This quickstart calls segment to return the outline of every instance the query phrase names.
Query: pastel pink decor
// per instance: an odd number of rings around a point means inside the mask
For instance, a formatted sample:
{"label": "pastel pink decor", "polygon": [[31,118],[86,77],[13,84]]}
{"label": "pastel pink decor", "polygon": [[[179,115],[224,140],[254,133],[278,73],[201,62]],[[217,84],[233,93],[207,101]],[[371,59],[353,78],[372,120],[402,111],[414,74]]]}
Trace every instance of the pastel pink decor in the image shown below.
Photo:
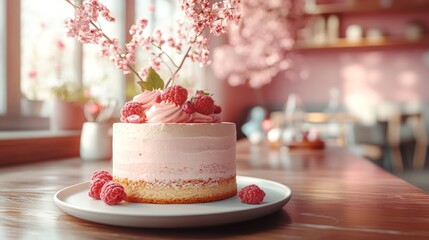
{"label": "pastel pink decor", "polygon": [[[423,62],[424,55],[429,50],[429,46],[412,49],[380,49],[320,51],[306,53],[303,57],[304,63],[301,69],[306,78],[300,78],[298,73],[290,73],[290,78],[285,75],[280,75],[268,85],[260,89],[266,103],[277,104],[284,104],[289,94],[294,93],[299,95],[306,104],[328,104],[330,89],[336,88],[340,89],[341,102],[352,110],[359,104],[365,104],[370,107],[387,102],[402,102],[429,101],[429,96],[427,92],[429,88],[429,66]],[[224,120],[231,121],[240,118],[241,111],[248,107],[258,103],[254,91],[244,86],[238,87],[232,87],[222,82],[225,100],[228,106],[224,111]]]}
{"label": "pastel pink decor", "polygon": [[[284,73],[280,73],[273,79],[271,83],[261,88],[262,98],[269,104],[284,104],[289,94],[294,93],[300,96],[306,104],[311,105],[327,106],[329,99],[329,93],[332,88],[337,88],[340,92],[341,103],[350,111],[358,113],[368,110],[372,115],[378,106],[387,103],[410,103],[419,102],[423,103],[429,101],[429,64],[423,60],[429,56],[429,44],[416,46],[410,44],[398,47],[386,47],[338,49],[304,50],[300,54],[298,67]],[[361,24],[365,31],[370,27],[379,27],[386,34],[391,37],[403,37],[406,22],[418,19],[429,28],[429,15],[424,13],[413,13],[411,14],[352,14],[342,18],[342,27],[340,35],[344,36],[345,27],[351,24]],[[245,109],[258,103],[253,91],[244,87],[232,87],[222,83],[225,98],[231,109],[224,109],[224,120],[229,121],[238,120]]]}
{"label": "pastel pink decor", "polygon": [[247,85],[252,88],[259,88],[269,83],[282,71],[289,69],[293,66],[293,57],[292,50],[295,44],[297,31],[303,23],[302,18],[303,1],[283,0],[284,1],[272,0],[247,0],[242,2],[242,20],[239,25],[230,26],[229,37],[227,43],[214,49],[213,64],[213,68],[214,72],[218,78],[227,80],[231,86]]}
{"label": "pastel pink decor", "polygon": [[305,100],[309,102],[327,101],[329,96],[329,89],[335,87],[339,88],[342,94],[342,99],[345,100],[353,94],[361,94],[378,100],[395,101],[422,100],[429,100],[429,95],[425,93],[425,89],[429,89],[429,67],[423,63],[424,47],[419,49],[387,50],[388,49],[360,51],[344,50],[333,52],[306,54],[303,68],[307,73],[308,77],[304,79],[290,79],[279,77],[269,86],[264,89],[265,96],[269,102],[282,102],[286,100],[286,94],[293,92],[298,94]]}
{"label": "pastel pink decor", "polygon": [[85,121],[85,118],[83,108],[83,104],[76,102],[69,102],[58,100],[54,100],[52,103],[52,108],[50,120],[50,124],[51,130],[78,130],[82,129],[82,126]]}

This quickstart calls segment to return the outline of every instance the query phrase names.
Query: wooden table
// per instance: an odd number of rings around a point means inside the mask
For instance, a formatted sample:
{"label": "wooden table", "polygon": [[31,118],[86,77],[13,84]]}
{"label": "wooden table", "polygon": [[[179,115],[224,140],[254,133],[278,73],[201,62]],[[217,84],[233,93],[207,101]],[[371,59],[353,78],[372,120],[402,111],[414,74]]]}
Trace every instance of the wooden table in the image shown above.
{"label": "wooden table", "polygon": [[268,179],[288,185],[293,191],[292,198],[281,211],[259,219],[236,224],[192,229],[142,229],[107,226],[78,219],[63,212],[53,203],[53,196],[56,191],[73,184],[87,181],[94,170],[101,169],[111,170],[110,161],[98,162],[87,162],[74,158],[5,167],[0,168],[0,239],[148,239],[176,238],[191,239],[226,238],[245,239],[429,239],[429,195],[363,159],[337,149],[328,149],[320,151],[302,151],[298,152],[272,151],[262,147],[250,147],[246,141],[237,143],[237,174]]}

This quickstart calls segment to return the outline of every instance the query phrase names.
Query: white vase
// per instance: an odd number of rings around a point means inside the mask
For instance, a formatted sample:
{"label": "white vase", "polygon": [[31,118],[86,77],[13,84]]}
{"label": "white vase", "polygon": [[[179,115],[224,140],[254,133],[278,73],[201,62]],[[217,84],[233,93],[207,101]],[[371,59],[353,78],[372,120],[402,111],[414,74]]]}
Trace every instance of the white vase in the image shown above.
{"label": "white vase", "polygon": [[110,159],[112,156],[112,145],[111,124],[102,123],[94,122],[86,122],[83,124],[80,142],[80,155],[81,159],[86,160],[101,160]]}

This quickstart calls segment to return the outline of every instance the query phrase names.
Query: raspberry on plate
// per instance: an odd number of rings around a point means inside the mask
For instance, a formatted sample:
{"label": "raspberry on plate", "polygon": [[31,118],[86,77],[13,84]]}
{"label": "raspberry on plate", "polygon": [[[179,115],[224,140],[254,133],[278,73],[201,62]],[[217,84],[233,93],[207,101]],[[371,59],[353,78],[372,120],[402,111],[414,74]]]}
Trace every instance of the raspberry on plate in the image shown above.
{"label": "raspberry on plate", "polygon": [[93,198],[96,199],[100,199],[100,197],[101,191],[104,186],[109,180],[107,180],[104,178],[95,178],[95,179],[91,181],[89,188],[88,195]]}
{"label": "raspberry on plate", "polygon": [[256,185],[254,184],[250,185],[249,185],[240,190],[239,195],[240,200],[241,198],[241,202],[249,204],[257,204],[262,203],[263,200],[265,196],[265,192]]}
{"label": "raspberry on plate", "polygon": [[114,181],[110,181],[105,184],[104,185],[101,190],[100,197],[106,204],[111,205],[117,204],[126,199],[126,194],[124,188],[121,184],[113,182]]}
{"label": "raspberry on plate", "polygon": [[102,178],[106,180],[107,181],[109,181],[113,179],[112,175],[107,171],[103,170],[97,170],[93,172],[91,180],[93,180],[97,178]]}
{"label": "raspberry on plate", "polygon": [[173,86],[167,87],[161,95],[161,100],[163,101],[175,103],[176,105],[181,106],[186,102],[188,95],[188,90],[183,87],[179,85],[175,85]]}
{"label": "raspberry on plate", "polygon": [[195,106],[196,113],[197,112],[205,115],[209,115],[213,113],[214,111],[215,106],[214,101],[210,96],[206,95],[197,95],[192,98],[192,102]]}

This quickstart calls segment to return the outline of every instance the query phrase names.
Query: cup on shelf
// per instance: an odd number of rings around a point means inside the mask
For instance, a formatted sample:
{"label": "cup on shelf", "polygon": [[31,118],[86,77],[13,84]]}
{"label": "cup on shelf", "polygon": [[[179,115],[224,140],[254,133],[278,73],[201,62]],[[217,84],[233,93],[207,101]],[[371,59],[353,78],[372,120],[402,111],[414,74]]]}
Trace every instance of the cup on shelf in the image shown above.
{"label": "cup on shelf", "polygon": [[375,28],[371,28],[366,31],[366,39],[370,42],[382,42],[384,40],[384,36],[382,31],[380,30],[382,29]]}
{"label": "cup on shelf", "polygon": [[422,38],[423,36],[424,28],[423,24],[417,21],[411,21],[406,24],[405,33],[405,39],[409,41],[416,41]]}
{"label": "cup on shelf", "polygon": [[349,26],[348,26],[346,30],[346,38],[348,42],[357,43],[361,42],[363,38],[363,30],[361,26],[356,24],[354,24]]}

